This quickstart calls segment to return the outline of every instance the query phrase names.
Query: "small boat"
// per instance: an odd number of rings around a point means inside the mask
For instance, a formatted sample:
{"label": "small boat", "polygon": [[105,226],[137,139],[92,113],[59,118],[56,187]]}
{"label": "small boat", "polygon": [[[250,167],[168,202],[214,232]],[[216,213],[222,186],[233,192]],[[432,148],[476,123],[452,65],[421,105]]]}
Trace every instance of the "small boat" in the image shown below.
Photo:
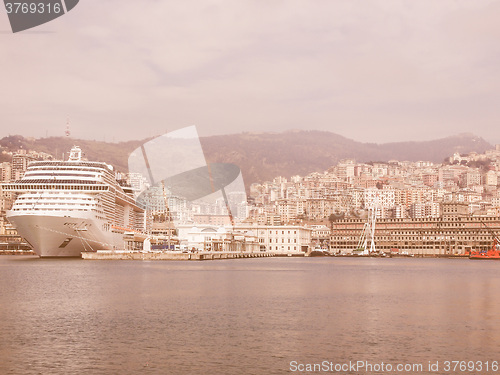
{"label": "small boat", "polygon": [[494,240],[493,244],[491,248],[487,250],[473,251],[471,251],[469,255],[469,259],[478,260],[476,259],[493,260],[500,260],[500,245],[499,241],[497,237],[495,237]]}
{"label": "small boat", "polygon": [[330,254],[328,250],[329,249],[325,249],[317,247],[318,248],[313,249],[309,254],[310,257],[327,256],[331,255]]}

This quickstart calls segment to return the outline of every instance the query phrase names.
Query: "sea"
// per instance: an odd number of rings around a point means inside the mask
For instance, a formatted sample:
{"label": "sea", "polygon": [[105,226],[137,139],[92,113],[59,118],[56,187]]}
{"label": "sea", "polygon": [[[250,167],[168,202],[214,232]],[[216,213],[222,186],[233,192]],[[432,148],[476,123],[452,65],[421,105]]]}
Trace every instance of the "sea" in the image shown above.
{"label": "sea", "polygon": [[41,259],[29,256],[0,256],[0,374],[263,374],[469,374],[500,373],[500,262],[462,259],[380,258],[269,258],[199,261],[93,261],[77,259]]}

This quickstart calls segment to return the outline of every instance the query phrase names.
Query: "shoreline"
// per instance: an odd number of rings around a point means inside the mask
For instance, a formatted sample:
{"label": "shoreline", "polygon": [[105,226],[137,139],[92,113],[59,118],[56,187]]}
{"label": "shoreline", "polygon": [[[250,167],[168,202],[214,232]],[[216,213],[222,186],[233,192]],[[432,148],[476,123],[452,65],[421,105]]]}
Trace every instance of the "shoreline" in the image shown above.
{"label": "shoreline", "polygon": [[[405,258],[432,259],[469,259],[468,255],[429,254],[399,255],[389,255],[383,256],[379,255],[335,254],[314,255],[303,253],[280,253],[262,252],[258,253],[234,252],[201,252],[189,253],[167,252],[150,252],[128,251],[98,251],[96,252],[82,252],[81,259],[86,260],[166,260],[195,261],[256,258],[271,258],[275,257],[284,258],[385,258],[389,259],[393,258],[401,259]],[[32,251],[0,251],[0,256],[38,256]],[[54,257],[52,258],[39,258],[42,259],[62,259],[65,257]],[[74,260],[80,257],[73,257]]]}

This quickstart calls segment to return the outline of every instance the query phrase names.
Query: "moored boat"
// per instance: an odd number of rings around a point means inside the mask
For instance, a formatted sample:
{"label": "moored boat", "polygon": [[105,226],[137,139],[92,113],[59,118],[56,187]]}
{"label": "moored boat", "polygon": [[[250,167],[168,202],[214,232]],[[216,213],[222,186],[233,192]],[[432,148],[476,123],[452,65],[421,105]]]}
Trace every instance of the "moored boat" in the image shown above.
{"label": "moored boat", "polygon": [[497,238],[495,237],[491,248],[487,250],[473,251],[470,252],[469,259],[478,260],[500,260],[500,244]]}
{"label": "moored boat", "polygon": [[88,251],[121,249],[136,245],[135,236],[139,237],[142,233],[144,221],[144,210],[136,204],[132,189],[117,180],[112,167],[104,162],[91,162],[82,159],[82,150],[76,146],[71,150],[69,161],[37,161],[30,163],[24,176],[18,181],[3,184],[3,190],[18,194],[11,210],[7,211],[7,218],[19,233],[40,257],[79,257],[83,251]]}

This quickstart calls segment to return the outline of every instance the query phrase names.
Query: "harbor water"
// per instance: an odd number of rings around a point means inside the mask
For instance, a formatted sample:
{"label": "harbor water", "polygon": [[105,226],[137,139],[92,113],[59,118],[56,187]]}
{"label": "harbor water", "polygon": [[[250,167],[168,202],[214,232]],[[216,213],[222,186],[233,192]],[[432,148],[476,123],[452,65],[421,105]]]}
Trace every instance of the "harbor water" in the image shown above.
{"label": "harbor water", "polygon": [[[464,361],[487,362],[500,361],[500,263],[462,259],[300,258],[269,258],[222,260],[210,262],[154,261],[87,261],[79,259],[40,259],[29,256],[1,256],[0,264],[0,374],[273,374],[316,373],[298,370],[300,365],[328,362],[341,364],[351,361],[365,361],[374,364],[424,364],[422,373],[465,373],[458,371],[443,371],[445,361]],[[429,363],[439,363],[439,372],[428,371]],[[349,370],[335,373],[386,373]],[[484,368],[480,373],[496,373]]]}

